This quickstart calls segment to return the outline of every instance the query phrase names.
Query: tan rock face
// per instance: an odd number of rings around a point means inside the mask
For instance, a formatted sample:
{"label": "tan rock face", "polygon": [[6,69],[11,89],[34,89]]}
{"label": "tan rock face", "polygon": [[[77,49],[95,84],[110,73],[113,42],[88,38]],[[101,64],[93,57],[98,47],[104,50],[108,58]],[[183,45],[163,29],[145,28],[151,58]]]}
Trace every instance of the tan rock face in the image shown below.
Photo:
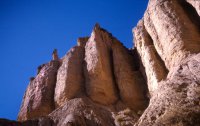
{"label": "tan rock face", "polygon": [[149,107],[147,108],[143,114],[138,122],[137,126],[150,125],[186,125],[184,126],[195,125],[200,124],[199,115],[200,117],[200,105],[199,101],[200,95],[200,75],[199,77],[200,69],[200,62],[196,59],[200,59],[200,54],[198,54],[187,58],[178,66],[172,71],[169,74],[167,80],[164,81],[160,83],[157,91],[153,96],[150,101]]}
{"label": "tan rock face", "polygon": [[[199,90],[200,86],[199,69],[200,64],[199,59],[200,59],[199,48],[200,43],[199,39],[200,35],[199,26],[199,16],[195,13],[195,9],[191,8],[190,4],[184,1],[178,0],[160,0],[158,1],[154,0],[150,0],[149,4],[144,16],[144,26],[143,23],[143,19],[139,22],[137,26],[134,30],[135,44],[137,50],[140,56],[142,64],[145,69],[147,78],[148,88],[151,94],[151,97],[149,105],[135,125],[137,126],[154,125],[185,125],[200,125],[199,115],[200,117],[199,97],[200,99]],[[165,66],[169,71],[168,76],[165,70]],[[147,51],[150,49],[151,47],[151,51]],[[156,87],[156,90],[153,88]]]}
{"label": "tan rock face", "polygon": [[137,109],[136,110],[145,108],[146,107],[145,100],[145,89],[144,87],[145,83],[144,79],[134,63],[134,58],[122,44],[116,40],[114,40],[112,46],[113,62],[115,79],[118,86],[119,92],[120,97],[123,102],[133,109]]}
{"label": "tan rock face", "polygon": [[143,65],[145,69],[145,72],[147,79],[148,88],[151,95],[153,95],[153,92],[157,90],[158,86],[158,83],[162,80],[166,78],[168,71],[163,61],[160,57],[155,48],[153,42],[151,38],[147,32],[144,26],[144,21],[142,20],[144,19],[140,20],[136,28],[133,30],[134,34],[134,43]]}
{"label": "tan rock face", "polygon": [[57,126],[69,125],[69,126],[73,125],[84,126],[114,126],[114,121],[113,121],[111,113],[103,107],[97,105],[87,98],[75,98],[65,103],[65,105],[56,110],[49,115],[54,121],[55,122],[57,122]]}
{"label": "tan rock face", "polygon": [[158,53],[165,63],[166,67],[170,69],[178,64],[186,57],[190,54],[192,53],[196,53],[200,51],[200,38],[199,31],[198,27],[194,24],[190,18],[183,5],[184,1],[178,0],[149,0],[149,4],[144,16],[144,24],[147,31],[149,33],[153,40],[154,45]]}
{"label": "tan rock face", "polygon": [[83,65],[84,55],[84,47],[78,46],[76,46],[69,50],[69,51],[65,56],[62,61],[62,64],[58,71],[57,78],[56,86],[55,89],[55,93],[54,98],[56,106],[57,107],[61,106],[66,101],[76,97],[79,95],[83,95],[84,85]]}
{"label": "tan rock face", "polygon": [[110,46],[112,43],[112,39],[107,35],[109,34],[104,35],[105,33],[101,30],[99,26],[95,26],[94,30],[85,47],[85,52],[86,72],[85,70],[86,78],[86,91],[89,97],[94,101],[103,104],[112,104],[117,101],[117,92],[113,76],[112,66],[111,57],[111,51]]}
{"label": "tan rock face", "polygon": [[30,82],[24,96],[23,101],[21,106],[20,111],[18,115],[18,120],[21,121],[29,119],[31,119],[42,116],[45,116],[52,112],[55,109],[54,104],[53,95],[54,97],[54,92],[56,81],[56,76],[59,65],[59,61],[50,61],[50,62],[44,65],[39,73],[34,80],[30,81]]}

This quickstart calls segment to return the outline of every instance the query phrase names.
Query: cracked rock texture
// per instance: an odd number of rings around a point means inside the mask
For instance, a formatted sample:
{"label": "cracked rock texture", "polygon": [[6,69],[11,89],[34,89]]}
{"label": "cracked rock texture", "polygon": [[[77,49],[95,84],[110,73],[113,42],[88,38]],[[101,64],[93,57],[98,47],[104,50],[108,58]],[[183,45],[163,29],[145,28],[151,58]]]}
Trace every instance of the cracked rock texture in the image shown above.
{"label": "cracked rock texture", "polygon": [[150,0],[146,11],[142,20],[141,19],[136,27],[133,31],[134,35],[135,45],[146,74],[148,87],[150,95],[150,103],[135,125],[138,126],[164,126],[196,126],[200,125],[200,62],[199,63],[200,55],[200,19],[198,14],[200,5],[199,1],[191,0]]}
{"label": "cracked rock texture", "polygon": [[57,71],[59,67],[59,61],[50,61],[50,62],[44,65],[43,66],[40,71],[36,78],[32,79],[29,84],[23,98],[23,100],[18,117],[18,120],[25,120],[35,118],[39,116],[45,116],[52,112],[55,108],[54,103],[54,98],[53,100],[56,81],[56,79]]}
{"label": "cracked rock texture", "polygon": [[78,38],[76,46],[70,49],[64,57],[59,58],[56,49],[53,53],[53,60],[38,67],[38,73],[35,78],[30,78],[30,82],[25,93],[18,116],[18,121],[11,121],[0,118],[0,125],[5,126],[21,125],[24,126],[117,126],[200,126],[200,15],[200,2],[197,0],[150,0],[144,15],[144,16],[133,29],[134,45],[133,49],[127,49],[123,44],[104,29],[97,24],[95,26],[90,37],[86,37]]}
{"label": "cracked rock texture", "polygon": [[[146,94],[148,90],[145,79],[139,69],[138,56],[136,50],[128,49],[107,31],[96,24],[92,32],[90,37],[83,37],[78,39],[77,45],[69,50],[65,56],[60,59],[59,60],[57,52],[55,49],[52,55],[53,60],[45,65],[38,67],[38,74],[35,79],[33,77],[26,91],[18,117],[18,121],[23,121],[32,120],[37,121],[42,117],[50,121],[52,125],[56,125],[61,126],[65,125],[90,126],[112,126],[120,124],[115,118],[114,113],[119,113],[130,107],[130,113],[135,113],[143,111],[147,107],[149,100]],[[132,119],[137,120],[139,116],[128,115],[124,116]],[[51,81],[47,80],[51,79]]]}
{"label": "cracked rock texture", "polygon": [[57,76],[57,80],[55,89],[55,93],[54,98],[56,107],[58,107],[60,106],[66,101],[76,97],[79,95],[83,94],[83,92],[84,86],[83,88],[84,82],[83,68],[84,52],[84,48],[80,46],[76,46],[69,50],[69,52],[63,57],[62,62],[62,64],[58,70]]}
{"label": "cracked rock texture", "polygon": [[108,36],[110,35],[99,28],[101,27],[97,24],[94,29],[91,35],[91,36],[86,44],[85,49],[85,65],[86,87],[86,92],[87,94],[93,101],[106,105],[112,104],[116,102],[118,98],[117,97],[116,84],[114,80],[114,75],[112,67],[111,48],[110,50],[112,43],[112,37]]}

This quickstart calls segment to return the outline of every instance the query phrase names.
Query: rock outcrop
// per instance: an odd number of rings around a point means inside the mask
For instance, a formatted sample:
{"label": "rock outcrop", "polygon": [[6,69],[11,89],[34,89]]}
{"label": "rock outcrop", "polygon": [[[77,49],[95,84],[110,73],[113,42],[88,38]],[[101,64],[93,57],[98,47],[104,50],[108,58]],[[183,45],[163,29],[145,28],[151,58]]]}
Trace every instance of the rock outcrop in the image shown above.
{"label": "rock outcrop", "polygon": [[150,36],[147,32],[144,25],[144,21],[142,19],[140,22],[139,20],[138,26],[133,30],[134,34],[134,36],[135,48],[136,48],[141,60],[143,67],[144,65],[145,71],[146,72],[142,72],[146,74],[148,87],[150,95],[153,95],[153,93],[158,87],[158,83],[164,79],[165,79],[168,73],[168,71],[163,61],[157,52],[153,43],[153,41]]}
{"label": "rock outcrop", "polygon": [[54,90],[55,88],[57,71],[59,67],[60,63],[58,60],[53,60],[48,63],[44,65],[43,66],[40,71],[38,75],[32,80],[30,82],[25,93],[18,117],[19,122],[20,121],[24,121],[24,120],[36,118],[42,116],[46,116],[52,112],[55,108],[54,103],[54,98],[53,100],[54,94]]}
{"label": "rock outcrop", "polygon": [[110,37],[108,33],[106,33],[102,30],[98,24],[96,24],[92,33],[91,36],[86,44],[85,49],[85,56],[86,68],[85,72],[86,78],[86,92],[89,97],[96,102],[98,102],[105,105],[109,105],[115,103],[117,100],[117,91],[116,84],[114,80],[114,76],[112,66],[111,49],[112,41],[112,37]]}
{"label": "rock outcrop", "polygon": [[180,65],[176,66],[172,71],[170,71],[166,80],[161,82],[160,83],[157,90],[154,94],[150,100],[150,103],[148,107],[140,118],[137,124],[138,126],[151,125],[164,125],[169,126],[174,125],[174,126],[178,125],[189,126],[196,126],[200,124],[200,118],[199,120],[200,112],[200,73],[200,63],[199,61],[200,57],[200,53],[194,55],[187,58],[182,61]]}
{"label": "rock outcrop", "polygon": [[78,46],[71,48],[70,51],[63,57],[62,62],[62,64],[58,70],[57,79],[56,85],[54,98],[56,106],[56,108],[60,106],[66,101],[76,97],[79,95],[83,95],[84,85],[83,65],[84,55],[84,47]]}
{"label": "rock outcrop", "polygon": [[190,19],[194,17],[190,17],[190,13],[193,13],[193,9],[195,8],[190,8],[187,11],[185,6],[190,6],[183,0],[150,0],[149,3],[148,7],[144,15],[144,24],[147,31],[153,40],[154,45],[158,53],[168,69],[170,69],[179,64],[185,58],[189,55],[193,53],[197,53],[200,51],[200,47],[199,42],[200,44],[199,28],[194,24],[192,19]]}
{"label": "rock outcrop", "polygon": [[[18,120],[22,121],[39,118],[43,116],[50,118],[55,124],[60,126],[67,125],[82,125],[93,126],[97,125],[110,126],[115,125],[114,117],[112,113],[116,113],[122,111],[127,108],[131,108],[131,111],[137,112],[142,111],[148,106],[147,88],[146,83],[144,78],[139,70],[139,62],[137,62],[138,56],[133,54],[137,52],[128,49],[114,37],[104,29],[103,29],[97,24],[96,24],[90,37],[79,38],[76,46],[70,49],[64,57],[60,59],[58,57],[57,50],[54,50],[52,57],[53,61],[45,65],[41,65],[38,70],[38,74],[35,79],[32,79],[28,87],[18,116]],[[54,65],[48,65],[53,63],[57,63]]]}
{"label": "rock outcrop", "polygon": [[38,67],[38,73],[36,77],[31,77],[30,82],[24,96],[20,111],[18,117],[18,122],[0,119],[0,125],[4,125],[41,126],[46,125],[65,126],[162,126],[195,126],[200,125],[200,29],[200,2],[196,0],[149,0],[148,6],[143,18],[138,22],[137,26],[133,29],[134,43],[133,49],[128,49],[107,31],[96,24],[90,37],[79,38],[75,47],[71,48],[63,58],[59,59],[56,49],[53,53],[53,60],[48,63]]}
{"label": "rock outcrop", "polygon": [[[87,98],[74,98],[67,102],[61,107],[52,112],[49,116],[53,119],[55,123],[56,121],[58,126],[63,126],[67,125],[72,126],[110,126],[114,126],[114,121],[113,121],[111,113],[109,111],[102,107],[93,103],[92,101]],[[70,124],[72,125],[69,125]]]}
{"label": "rock outcrop", "polygon": [[179,0],[150,0],[148,7],[144,15],[144,17],[133,31],[135,40],[135,46],[139,54],[146,73],[148,86],[151,96],[149,105],[135,125],[138,126],[154,125],[159,126],[163,125],[170,126],[179,126],[200,125],[199,115],[200,117],[200,78],[199,72],[200,62],[199,63],[200,54],[200,19],[198,14],[200,5],[198,1],[187,0],[189,1]]}
{"label": "rock outcrop", "polygon": [[136,58],[128,52],[130,51],[124,47],[119,41],[115,40],[114,39],[112,46],[112,53],[113,61],[114,73],[116,81],[119,91],[119,93],[121,100],[131,108],[134,110],[137,110],[144,109],[145,105],[147,105],[147,101],[144,99],[146,98],[145,93],[145,80],[142,76],[141,72],[138,69],[136,64],[134,64],[134,60],[135,62]]}

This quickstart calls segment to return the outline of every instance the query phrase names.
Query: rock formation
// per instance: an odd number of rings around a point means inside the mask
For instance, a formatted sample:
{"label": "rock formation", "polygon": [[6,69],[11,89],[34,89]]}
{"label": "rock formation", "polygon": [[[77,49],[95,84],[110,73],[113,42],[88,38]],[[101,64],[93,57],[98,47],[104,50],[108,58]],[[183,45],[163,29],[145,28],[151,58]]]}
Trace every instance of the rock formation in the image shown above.
{"label": "rock formation", "polygon": [[147,32],[144,25],[144,21],[142,19],[140,22],[139,20],[138,26],[133,30],[134,34],[134,36],[135,48],[136,48],[139,55],[142,63],[141,66],[144,66],[145,70],[145,71],[141,69],[147,78],[147,81],[149,92],[152,95],[154,91],[158,88],[158,83],[163,79],[165,79],[168,73],[168,71],[164,63],[157,52],[153,43],[153,41],[150,36]]}
{"label": "rock formation", "polygon": [[71,48],[70,51],[63,57],[62,62],[62,64],[58,70],[57,76],[57,80],[55,89],[55,93],[54,98],[56,107],[58,107],[60,106],[66,101],[76,97],[76,96],[81,95],[83,94],[84,86],[84,79],[83,70],[84,52],[84,47],[78,46]]}
{"label": "rock formation", "polygon": [[53,53],[52,54],[52,59],[55,60],[59,60],[58,54],[57,53],[57,49],[54,49]]}
{"label": "rock formation", "polygon": [[102,30],[98,24],[96,24],[92,33],[91,36],[86,44],[85,49],[85,65],[86,87],[85,85],[87,95],[94,101],[105,105],[109,105],[114,103],[118,100],[117,95],[117,91],[116,84],[114,80],[114,76],[113,74],[111,53],[112,37],[110,37],[108,33],[104,32],[104,30]]}
{"label": "rock formation", "polygon": [[[79,38],[76,46],[70,49],[64,57],[60,59],[59,58],[56,50],[53,51],[53,60],[46,64],[39,66],[37,76],[31,80],[24,97],[18,117],[18,121],[34,120],[36,122],[42,117],[56,125],[62,126],[65,125],[79,125],[83,126],[85,125],[93,126],[97,125],[110,126],[115,125],[115,114],[129,107],[130,111],[136,113],[139,111],[143,111],[148,105],[147,88],[145,80],[142,74],[139,70],[139,63],[137,60],[136,50],[130,50],[125,47],[114,37],[104,29],[97,24],[96,24],[90,37]],[[133,119],[134,116],[130,115]]]}
{"label": "rock formation", "polygon": [[200,5],[198,1],[195,2],[191,0],[186,1],[182,0],[150,0],[144,16],[133,31],[134,32],[135,46],[138,52],[146,74],[148,87],[151,96],[149,105],[135,125],[140,126],[154,125],[159,126],[164,125],[169,126],[173,125],[180,126],[199,125],[200,123],[200,78],[200,64],[199,60],[200,56],[200,18],[198,14]]}
{"label": "rock formation", "polygon": [[63,126],[149,126],[195,126],[200,125],[200,29],[200,2],[196,0],[149,0],[148,6],[143,17],[133,29],[134,45],[133,49],[128,49],[107,31],[96,24],[90,37],[83,37],[78,39],[77,46],[71,48],[63,58],[59,59],[56,49],[53,53],[53,60],[48,63],[38,67],[38,73],[36,77],[31,77],[30,82],[25,93],[18,117],[18,122],[11,121],[0,119],[0,125],[5,125],[44,126],[48,125]]}
{"label": "rock formation", "polygon": [[24,96],[20,111],[18,116],[18,120],[25,120],[35,118],[39,116],[45,116],[52,112],[55,108],[54,103],[54,98],[53,100],[54,94],[54,90],[55,88],[57,71],[59,67],[59,61],[51,60],[53,61],[51,61],[43,66],[40,72],[36,77],[34,80],[31,80],[28,86]]}

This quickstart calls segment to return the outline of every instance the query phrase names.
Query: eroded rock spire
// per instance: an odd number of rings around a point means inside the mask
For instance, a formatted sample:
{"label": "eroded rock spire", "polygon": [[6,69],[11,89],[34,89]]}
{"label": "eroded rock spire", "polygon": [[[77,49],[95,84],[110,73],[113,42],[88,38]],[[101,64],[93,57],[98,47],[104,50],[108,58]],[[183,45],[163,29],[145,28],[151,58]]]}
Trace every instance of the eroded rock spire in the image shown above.
{"label": "eroded rock spire", "polygon": [[54,49],[52,55],[52,60],[59,60],[58,53],[57,49]]}

